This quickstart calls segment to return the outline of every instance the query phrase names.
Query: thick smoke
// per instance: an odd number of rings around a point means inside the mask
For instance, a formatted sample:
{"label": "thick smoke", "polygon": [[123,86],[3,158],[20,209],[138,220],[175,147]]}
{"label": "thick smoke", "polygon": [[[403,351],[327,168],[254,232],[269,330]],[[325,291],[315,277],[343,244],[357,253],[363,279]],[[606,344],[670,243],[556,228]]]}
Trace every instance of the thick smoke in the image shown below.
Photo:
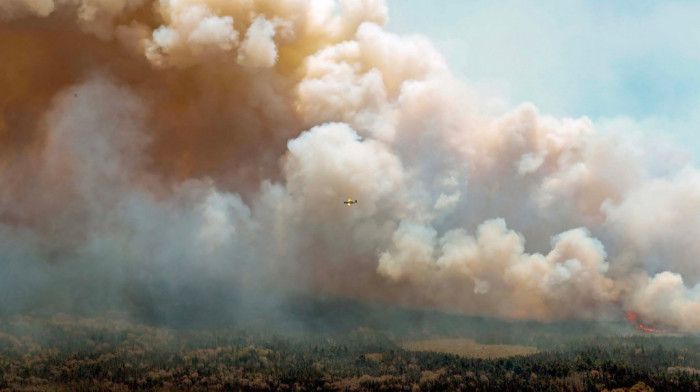
{"label": "thick smoke", "polygon": [[[245,0],[13,0],[0,2],[0,308],[2,312],[123,309],[157,318],[234,316],[295,294],[329,294],[511,319],[613,318],[631,310],[647,323],[662,323],[682,331],[700,331],[700,172],[692,167],[660,167],[654,151],[625,133],[600,133],[588,119],[557,119],[542,115],[529,103],[495,116],[469,87],[456,80],[429,41],[420,37],[401,37],[382,30],[388,13],[381,0]],[[350,209],[341,204],[347,196],[360,201]]]}

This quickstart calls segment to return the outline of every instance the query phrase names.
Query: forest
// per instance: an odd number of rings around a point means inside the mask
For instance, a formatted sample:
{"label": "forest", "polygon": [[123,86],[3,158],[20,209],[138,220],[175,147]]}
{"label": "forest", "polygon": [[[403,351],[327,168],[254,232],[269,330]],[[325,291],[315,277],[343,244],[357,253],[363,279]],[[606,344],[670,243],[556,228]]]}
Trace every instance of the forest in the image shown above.
{"label": "forest", "polygon": [[[402,342],[434,337],[460,318],[445,316],[441,323],[434,315],[428,316],[436,331],[412,329],[402,319],[399,328],[381,330],[365,326],[339,328],[277,329],[271,326],[171,327],[134,323],[118,317],[85,317],[62,315],[47,317],[15,315],[0,318],[0,390],[5,391],[210,391],[214,390],[285,391],[335,390],[340,391],[442,391],[449,390],[496,391],[700,391],[700,343],[696,337],[632,331],[621,335],[607,334],[591,335],[562,332],[572,330],[566,325],[549,325],[539,338],[534,337],[534,325],[461,317],[462,328],[453,329],[452,335],[470,335],[480,343],[489,344],[485,330],[494,330],[495,336],[509,336],[540,343],[535,354],[493,358],[479,358],[426,351],[413,351],[402,348]],[[522,328],[523,334],[506,331]],[[488,328],[473,328],[487,323]]]}

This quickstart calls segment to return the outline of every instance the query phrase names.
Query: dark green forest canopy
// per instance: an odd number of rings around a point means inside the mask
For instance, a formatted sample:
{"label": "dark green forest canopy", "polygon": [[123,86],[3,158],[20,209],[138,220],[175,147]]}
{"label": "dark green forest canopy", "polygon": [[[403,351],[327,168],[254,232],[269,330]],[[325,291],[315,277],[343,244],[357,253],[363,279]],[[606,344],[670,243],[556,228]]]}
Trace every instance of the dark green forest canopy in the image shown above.
{"label": "dark green forest canopy", "polygon": [[[174,329],[131,323],[120,319],[72,317],[66,315],[46,319],[24,316],[5,317],[0,324],[0,389],[8,390],[318,390],[410,390],[415,387],[425,390],[532,391],[560,390],[589,391],[630,387],[641,382],[657,391],[700,391],[700,342],[695,337],[642,334],[621,336],[586,336],[574,338],[576,331],[566,335],[567,325],[552,324],[537,339],[525,324],[521,339],[544,342],[538,354],[496,359],[478,359],[438,353],[408,351],[401,348],[399,342],[420,338],[438,336],[440,331],[426,331],[422,334],[407,327],[403,330],[381,330],[365,327],[338,329],[319,328],[302,333],[284,333],[269,327],[182,328]],[[464,336],[479,330],[476,326],[500,327],[502,336],[518,336],[505,327],[516,328],[520,325],[481,319],[454,319],[445,315],[445,328],[461,322]],[[460,329],[453,329],[453,337]]]}

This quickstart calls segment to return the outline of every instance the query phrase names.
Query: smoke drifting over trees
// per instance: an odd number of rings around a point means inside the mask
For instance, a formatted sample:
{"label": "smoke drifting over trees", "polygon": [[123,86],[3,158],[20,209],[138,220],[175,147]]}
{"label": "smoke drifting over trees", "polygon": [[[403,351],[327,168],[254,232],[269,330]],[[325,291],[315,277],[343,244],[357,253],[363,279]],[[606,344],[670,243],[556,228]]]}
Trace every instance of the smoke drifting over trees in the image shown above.
{"label": "smoke drifting over trees", "polygon": [[[504,113],[493,114],[470,87],[457,80],[428,40],[418,36],[401,37],[382,29],[389,11],[380,0],[345,1],[261,0],[13,0],[0,2],[0,306],[2,312],[55,309],[86,311],[120,308],[165,319],[213,314],[226,317],[276,305],[291,295],[335,295],[512,319],[620,318],[632,311],[645,323],[660,323],[682,331],[700,331],[700,170],[661,161],[652,147],[624,133],[600,133],[589,119],[558,119],[543,115],[529,102]],[[341,204],[348,196],[361,201],[351,209]]]}

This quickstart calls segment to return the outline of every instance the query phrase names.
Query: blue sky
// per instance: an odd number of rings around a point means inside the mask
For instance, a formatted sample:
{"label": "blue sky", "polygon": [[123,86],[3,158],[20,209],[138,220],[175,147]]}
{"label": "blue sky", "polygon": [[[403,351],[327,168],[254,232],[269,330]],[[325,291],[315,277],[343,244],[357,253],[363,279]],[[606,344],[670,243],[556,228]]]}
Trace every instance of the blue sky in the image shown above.
{"label": "blue sky", "polygon": [[390,18],[387,29],[403,34],[418,33],[429,37],[446,57],[455,73],[485,93],[504,98],[510,107],[524,101],[534,102],[543,113],[570,117],[589,116],[603,129],[608,127],[625,128],[683,148],[695,163],[700,162],[700,21],[700,1],[657,1],[502,0],[447,1],[443,0],[387,0]]}

